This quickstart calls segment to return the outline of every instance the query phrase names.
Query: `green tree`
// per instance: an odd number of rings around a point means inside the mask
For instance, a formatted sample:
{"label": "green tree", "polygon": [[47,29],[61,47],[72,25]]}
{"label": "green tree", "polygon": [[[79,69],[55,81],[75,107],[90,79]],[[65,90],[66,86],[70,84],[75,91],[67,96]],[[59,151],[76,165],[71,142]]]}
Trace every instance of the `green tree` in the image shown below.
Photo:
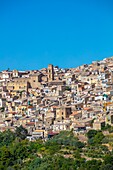
{"label": "green tree", "polygon": [[104,136],[102,132],[100,131],[98,131],[96,135],[94,137],[94,143],[101,144],[103,139],[104,139]]}
{"label": "green tree", "polygon": [[95,145],[96,144],[101,144],[103,139],[104,139],[105,136],[103,135],[102,131],[91,130],[87,133],[88,139],[88,143],[91,144]]}
{"label": "green tree", "polygon": [[88,139],[90,139],[94,137],[97,133],[97,131],[95,130],[89,130],[87,134]]}
{"label": "green tree", "polygon": [[21,124],[21,126],[16,128],[15,133],[16,137],[17,137],[23,140],[24,139],[27,137],[28,133],[27,129],[25,129]]}
{"label": "green tree", "polygon": [[104,157],[104,161],[105,165],[108,164],[112,164],[113,166],[113,155],[107,155]]}
{"label": "green tree", "polygon": [[113,165],[109,164],[104,165],[106,164],[102,165],[100,169],[101,170],[113,170]]}
{"label": "green tree", "polygon": [[0,132],[0,146],[6,145],[7,146],[13,142],[15,138],[15,134],[9,130],[7,130],[3,132]]}
{"label": "green tree", "polygon": [[40,165],[42,161],[41,158],[35,158],[30,164],[28,170],[36,170]]}
{"label": "green tree", "polygon": [[0,156],[0,167],[4,166],[2,167],[4,168],[1,168],[5,170],[6,168],[7,167],[13,165],[13,162],[14,160],[10,151],[9,148],[6,147],[6,146],[2,146],[4,147],[1,147]]}
{"label": "green tree", "polygon": [[100,169],[102,162],[99,160],[93,160],[95,159],[88,161],[84,164],[84,169],[87,170],[100,170]]}

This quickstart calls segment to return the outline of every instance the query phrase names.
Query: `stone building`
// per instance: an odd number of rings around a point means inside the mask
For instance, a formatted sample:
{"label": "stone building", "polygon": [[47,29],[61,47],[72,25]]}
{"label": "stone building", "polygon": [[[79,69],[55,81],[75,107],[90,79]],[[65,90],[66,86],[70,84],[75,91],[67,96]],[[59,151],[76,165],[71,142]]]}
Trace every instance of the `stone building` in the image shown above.
{"label": "stone building", "polygon": [[50,64],[48,66],[48,81],[53,81],[54,79],[54,71],[53,66],[54,65]]}
{"label": "stone building", "polygon": [[71,107],[67,106],[59,106],[61,107],[57,107],[56,110],[56,119],[60,119],[64,120],[64,119],[69,117],[71,114]]}

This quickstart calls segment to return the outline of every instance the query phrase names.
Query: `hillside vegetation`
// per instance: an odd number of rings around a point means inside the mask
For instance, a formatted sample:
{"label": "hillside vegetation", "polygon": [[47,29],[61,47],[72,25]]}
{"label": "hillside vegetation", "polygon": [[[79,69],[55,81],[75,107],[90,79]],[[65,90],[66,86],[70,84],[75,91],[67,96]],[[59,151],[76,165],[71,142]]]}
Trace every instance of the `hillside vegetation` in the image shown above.
{"label": "hillside vegetation", "polygon": [[38,141],[31,142],[25,139],[27,134],[27,130],[22,127],[17,128],[16,132],[14,133],[9,130],[0,133],[0,170],[108,170],[113,170],[113,154],[112,150],[109,150],[108,146],[105,145],[106,138],[101,131],[90,130],[87,134],[88,141],[87,143],[83,143],[76,137],[74,135],[72,131],[63,131],[54,137],[44,143],[42,140],[36,140]]}

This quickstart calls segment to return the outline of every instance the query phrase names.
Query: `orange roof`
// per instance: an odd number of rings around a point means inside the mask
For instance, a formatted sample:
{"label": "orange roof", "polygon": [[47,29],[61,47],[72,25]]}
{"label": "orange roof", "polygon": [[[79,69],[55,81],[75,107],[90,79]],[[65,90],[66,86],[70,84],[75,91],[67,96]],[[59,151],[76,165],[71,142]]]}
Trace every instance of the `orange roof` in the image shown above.
{"label": "orange roof", "polygon": [[82,112],[79,111],[73,111],[71,115],[69,116],[73,116],[78,114]]}
{"label": "orange roof", "polygon": [[9,112],[6,114],[13,114],[14,115],[18,113],[14,112]]}
{"label": "orange roof", "polygon": [[76,112],[78,111],[75,111],[69,116],[73,116],[79,113]]}
{"label": "orange roof", "polygon": [[59,108],[59,106],[52,106],[52,108]]}
{"label": "orange roof", "polygon": [[87,111],[91,109],[89,108],[85,107],[87,108],[82,108]]}
{"label": "orange roof", "polygon": [[34,125],[36,123],[34,122],[27,122],[26,125]]}
{"label": "orange roof", "polygon": [[33,106],[28,106],[28,108],[33,108]]}

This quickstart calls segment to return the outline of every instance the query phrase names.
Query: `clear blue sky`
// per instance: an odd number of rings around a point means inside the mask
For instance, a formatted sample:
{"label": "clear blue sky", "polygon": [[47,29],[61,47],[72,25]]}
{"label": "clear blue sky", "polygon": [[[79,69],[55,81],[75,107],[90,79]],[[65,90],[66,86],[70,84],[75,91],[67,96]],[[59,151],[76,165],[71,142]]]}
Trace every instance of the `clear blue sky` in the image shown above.
{"label": "clear blue sky", "polygon": [[113,4],[112,0],[0,0],[0,71],[8,68],[13,69],[27,70],[30,69],[39,69],[45,67],[50,63],[64,68],[71,67],[75,67],[82,64],[89,63],[94,60],[100,60],[106,57],[109,57],[113,55]]}

